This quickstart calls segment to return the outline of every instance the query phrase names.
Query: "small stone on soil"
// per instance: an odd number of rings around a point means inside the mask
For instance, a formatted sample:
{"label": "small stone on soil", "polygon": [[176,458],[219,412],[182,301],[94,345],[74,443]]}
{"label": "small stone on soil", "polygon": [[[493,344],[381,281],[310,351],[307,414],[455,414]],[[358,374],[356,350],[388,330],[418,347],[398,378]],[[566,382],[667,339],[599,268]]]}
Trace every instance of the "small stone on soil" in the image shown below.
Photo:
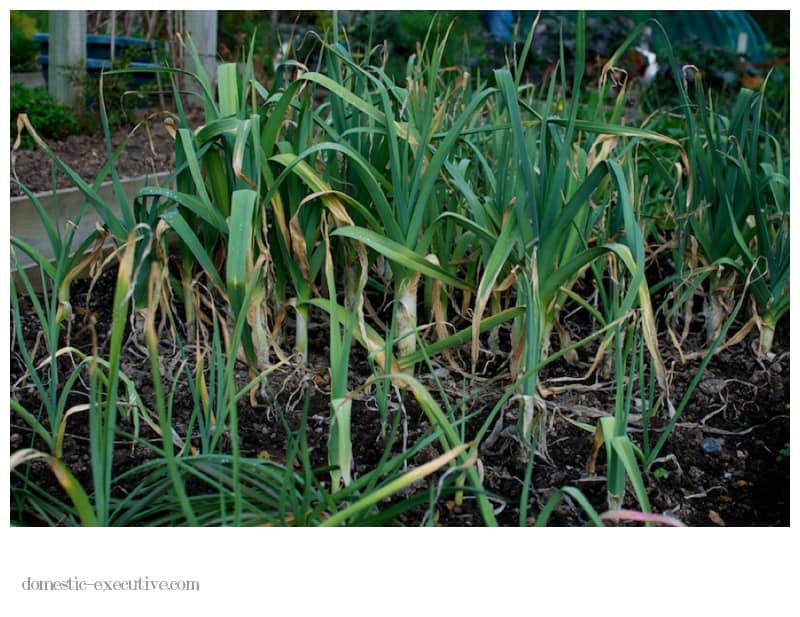
{"label": "small stone on soil", "polygon": [[676,520],[680,520],[680,518],[675,510],[671,510],[667,509],[669,510],[664,510],[662,513],[663,516]]}
{"label": "small stone on soil", "polygon": [[723,379],[706,379],[701,381],[699,385],[700,390],[705,393],[710,395],[714,395],[719,393],[727,386],[727,381]]}
{"label": "small stone on soil", "polygon": [[701,447],[705,453],[710,454],[720,454],[722,450],[722,444],[721,440],[714,438],[705,438],[701,443]]}

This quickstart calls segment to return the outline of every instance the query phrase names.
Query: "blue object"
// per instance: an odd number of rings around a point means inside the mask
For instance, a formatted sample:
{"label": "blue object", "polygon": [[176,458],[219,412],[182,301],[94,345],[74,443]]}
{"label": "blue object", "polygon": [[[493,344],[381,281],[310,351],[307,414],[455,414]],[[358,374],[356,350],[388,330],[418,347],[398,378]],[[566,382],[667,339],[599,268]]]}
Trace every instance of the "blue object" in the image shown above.
{"label": "blue object", "polygon": [[[153,52],[160,50],[160,45],[156,41],[133,37],[117,36],[114,39],[114,57],[123,57],[136,62],[153,62]],[[93,35],[86,35],[86,58],[111,59],[111,35]],[[48,55],[49,47],[49,33],[38,33],[33,36],[32,40],[39,44],[41,55]]]}
{"label": "blue object", "polygon": [[[129,61],[128,66],[135,68],[162,66],[153,62],[154,55],[160,48],[159,44],[155,41],[132,37],[119,36],[114,38],[114,58],[124,58]],[[112,37],[108,35],[86,35],[86,43],[87,73],[92,74],[99,74],[101,70],[109,70],[111,66],[111,45]],[[49,33],[40,33],[33,36],[33,41],[38,43],[40,47],[40,54],[36,62],[42,65],[43,75],[46,81],[49,61]],[[141,81],[149,81],[145,76]],[[144,72],[138,75],[146,75]]]}
{"label": "blue object", "polygon": [[[153,57],[160,47],[156,41],[125,36],[115,36],[114,41],[114,58],[125,58],[127,68],[131,70],[129,74],[131,88],[135,90],[155,81],[156,75],[149,70],[164,65],[153,62]],[[99,77],[102,72],[111,70],[111,36],[104,34],[88,34],[86,38],[86,74],[90,77]],[[40,55],[35,61],[41,64],[45,85],[49,85],[48,72],[50,61],[50,36],[46,33],[34,35],[33,40],[39,44]],[[86,105],[87,109],[95,109],[98,103],[93,97],[86,95]],[[144,100],[140,100],[137,105],[144,106]]]}
{"label": "blue object", "polygon": [[710,454],[716,455],[721,453],[722,449],[722,444],[719,439],[711,438],[705,438],[701,443],[701,447],[705,453]]}
{"label": "blue object", "polygon": [[[136,62],[128,62],[126,67],[135,71],[132,73],[133,81],[133,85],[139,86],[147,83],[153,80],[153,73],[145,71],[140,72],[136,72],[135,69],[139,68],[150,69],[154,67],[161,66],[152,63]],[[99,76],[101,72],[111,70],[113,62],[109,59],[91,58],[87,58],[86,65],[87,74],[91,76]],[[42,73],[47,85],[48,79],[48,75],[49,55],[41,55],[37,57],[37,63],[42,64]]]}
{"label": "blue object", "polygon": [[[133,37],[117,36],[114,39],[114,57],[124,56],[133,61],[144,62],[151,62],[153,58],[152,53],[161,47],[156,41]],[[93,35],[86,35],[86,58],[111,59],[111,35]],[[40,45],[40,52],[43,56],[48,54],[49,42],[49,33],[37,33],[31,39]]]}
{"label": "blue object", "polygon": [[[144,71],[135,71],[135,69],[150,69],[164,65],[153,62],[153,56],[160,48],[159,44],[155,41],[132,37],[116,36],[114,40],[114,57],[127,59],[127,67],[134,70],[131,74],[131,84],[134,89],[155,81],[155,73]],[[100,76],[101,71],[112,69],[111,54],[111,35],[86,35],[86,70],[88,75],[94,77]],[[38,43],[40,47],[40,54],[36,60],[42,67],[42,73],[46,84],[48,84],[49,52],[49,33],[40,33],[33,36],[33,41]]]}
{"label": "blue object", "polygon": [[[132,37],[124,37],[116,36],[114,40],[114,52],[115,58],[124,57],[133,62],[143,62],[147,63],[153,61],[153,52],[159,50],[159,45],[155,41]],[[87,58],[111,59],[111,37],[107,35],[87,35]]]}
{"label": "blue object", "polygon": [[513,11],[486,11],[482,13],[483,21],[487,29],[493,37],[496,42],[504,44],[512,41],[514,17]]}

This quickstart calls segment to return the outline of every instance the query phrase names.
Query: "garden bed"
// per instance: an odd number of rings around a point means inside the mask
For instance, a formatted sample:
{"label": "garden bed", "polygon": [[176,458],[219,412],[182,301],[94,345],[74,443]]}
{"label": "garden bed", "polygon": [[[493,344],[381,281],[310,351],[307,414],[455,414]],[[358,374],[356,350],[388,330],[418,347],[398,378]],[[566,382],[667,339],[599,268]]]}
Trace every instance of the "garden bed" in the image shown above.
{"label": "garden bed", "polygon": [[[759,93],[743,90],[716,129],[681,89],[683,114],[653,113],[641,129],[625,125],[619,90],[581,90],[581,59],[574,66],[574,82],[540,98],[503,68],[486,88],[440,68],[443,44],[409,70],[403,89],[373,75],[334,46],[321,45],[330,73],[303,72],[267,98],[258,88],[240,99],[237,66],[220,65],[218,100],[207,100],[203,131],[178,135],[185,168],[174,191],[151,189],[125,221],[108,214],[104,225],[120,248],[110,259],[78,262],[63,253],[58,269],[41,265],[52,293],[38,299],[27,284],[12,295],[12,519],[16,524],[207,525],[236,524],[572,525],[647,522],[698,525],[789,525],[789,435],[788,158],[766,146],[758,126]],[[121,178],[172,170],[176,145],[156,112],[133,136],[117,166]],[[105,139],[85,136],[51,144],[56,155],[90,183],[105,161]],[[12,155],[12,172],[36,192],[53,187],[49,157],[19,150]],[[789,142],[784,124],[777,123],[773,143]],[[740,199],[729,205],[721,188],[734,186]],[[582,14],[578,19],[576,50],[585,46]],[[123,128],[111,137],[116,146],[131,132]],[[71,280],[78,267],[92,278]]]}
{"label": "garden bed", "polygon": [[[125,124],[114,131],[111,139],[112,147],[116,148],[130,135],[128,143],[117,161],[116,167],[120,178],[134,178],[172,170],[174,165],[174,141],[163,124],[166,114],[155,111],[148,113],[143,111],[138,114],[145,122],[138,126],[134,123]],[[45,140],[57,156],[88,182],[93,182],[107,160],[105,138],[101,129],[93,133],[73,135],[63,140]],[[10,190],[11,197],[23,195],[13,178],[17,178],[35,194],[53,190],[53,180],[51,172],[51,158],[38,148],[13,150],[11,155]],[[63,172],[57,170],[55,180],[57,189],[70,188],[75,186]],[[196,112],[191,118],[200,118]]]}
{"label": "garden bed", "polygon": [[[789,319],[783,319],[776,335],[773,362],[758,361],[748,340],[724,351],[711,361],[695,395],[666,444],[660,471],[646,480],[653,509],[691,525],[789,525]],[[594,475],[586,470],[594,439],[573,422],[592,423],[613,408],[613,383],[598,381],[588,384],[576,382],[573,390],[548,398],[547,457],[536,458],[529,509],[537,512],[557,489],[569,484],[580,488],[600,512],[606,499],[603,454]],[[242,456],[269,456],[277,462],[284,462],[286,432],[277,417],[283,412],[292,427],[299,427],[303,396],[310,396],[308,446],[312,461],[318,468],[326,465],[329,395],[327,380],[326,336],[321,329],[310,350],[310,366],[283,369],[270,379],[270,397],[255,405],[240,405],[240,428]],[[506,501],[497,522],[510,525],[517,524],[519,499],[525,468],[517,441],[505,434],[482,454],[485,487]],[[72,342],[90,353],[89,315],[97,333],[110,332],[115,273],[106,272],[88,295],[88,281],[78,281],[71,298],[77,314],[72,327]],[[121,158],[117,169],[122,177],[171,169],[174,143],[163,127],[153,126],[149,132],[139,129]],[[366,399],[354,402],[352,435],[356,476],[378,463],[386,443],[373,403]],[[88,179],[94,178],[104,161],[105,146],[102,137],[85,135],[50,144],[56,153]],[[442,366],[445,390],[454,395],[453,404],[465,405],[473,413],[487,412],[510,384],[505,380],[464,392],[459,375]],[[75,419],[68,424],[63,460],[85,487],[91,485],[87,425]],[[40,151],[16,152],[16,172],[27,185],[44,191],[50,180],[43,172],[49,161]],[[441,525],[481,525],[480,513],[470,501],[455,507],[453,500],[442,500],[435,513]],[[124,369],[148,402],[152,387],[147,357],[125,352]],[[662,351],[673,367],[673,396],[679,399],[698,366],[696,361],[682,367],[673,350],[665,345]],[[122,440],[114,455],[115,474],[134,467],[153,453]],[[586,525],[586,514],[568,498],[552,515],[551,524]],[[182,434],[191,412],[192,394],[180,386],[174,417],[176,431]],[[544,387],[564,377],[578,378],[583,370],[560,360],[541,375]],[[408,408],[408,440],[412,442],[431,428],[418,406]],[[51,492],[63,493],[49,469],[43,464],[36,466],[30,479]],[[31,430],[12,418],[10,445],[12,450],[32,444]],[[359,352],[352,361],[353,380],[357,383],[370,377],[365,354]],[[32,349],[39,326],[33,318],[24,323],[27,346]],[[11,383],[22,377],[22,370],[12,355]],[[701,347],[699,332],[683,350],[687,354]],[[425,511],[407,513],[406,522],[413,525]],[[593,348],[581,352],[582,367],[588,366]],[[513,426],[515,412],[509,407],[504,426]],[[238,379],[243,383],[248,370],[241,364]],[[69,186],[69,181],[60,173],[58,186]],[[158,439],[146,426],[143,438]],[[134,426],[123,421],[121,429],[131,431]],[[114,135],[115,143],[124,136],[125,129]],[[173,376],[166,372],[167,388],[171,387]],[[632,425],[634,435],[642,429]],[[422,382],[433,383],[428,375]]]}
{"label": "garden bed", "polygon": [[[657,472],[647,476],[647,490],[654,510],[693,526],[789,526],[789,399],[790,377],[788,318],[777,329],[773,362],[758,361],[746,341],[723,351],[711,361],[694,396],[668,440]],[[566,485],[579,487],[599,512],[605,510],[605,467],[602,453],[594,474],[586,471],[593,445],[593,436],[575,426],[575,422],[593,423],[614,408],[613,383],[594,378],[588,383],[578,381],[596,348],[581,350],[578,367],[559,360],[542,374],[542,387],[562,385],[564,377],[574,378],[572,387],[547,399],[549,418],[546,432],[547,456],[536,457],[529,510],[539,511],[555,491]],[[296,431],[300,426],[304,396],[311,400],[307,416],[308,451],[313,464],[321,470],[326,464],[330,401],[325,332],[321,327],[311,341],[309,367],[289,366],[270,377],[265,397],[238,405],[241,456],[286,462],[286,433],[281,417]],[[519,443],[508,430],[481,453],[485,486],[504,502],[497,522],[507,525],[518,524],[519,500],[525,468]],[[89,293],[89,280],[77,281],[71,296],[76,315],[71,326],[71,344],[91,352],[92,329],[99,335],[98,344],[103,350],[112,327],[112,302],[116,277],[113,269],[100,276]],[[387,444],[373,400],[366,396],[356,398],[352,413],[352,436],[355,476],[376,466]],[[500,399],[510,382],[473,383],[465,392],[461,375],[437,363],[439,376],[453,403],[480,418]],[[181,361],[173,344],[165,339],[160,350],[166,389],[177,383],[173,421],[176,433],[185,435],[194,397],[173,373]],[[85,487],[91,485],[88,424],[77,418],[68,422],[63,460]],[[149,408],[154,408],[149,362],[132,340],[123,360],[123,371],[132,378]],[[469,500],[457,507],[451,499],[442,499],[435,511],[439,525],[482,525],[477,507]],[[121,438],[114,454],[115,476],[144,462],[153,452]],[[665,360],[673,366],[673,397],[679,399],[697,369],[697,360],[682,366],[669,346],[664,347]],[[583,525],[589,522],[581,508],[568,499],[551,515],[551,525]],[[407,443],[413,443],[431,427],[413,400],[407,408]],[[34,468],[30,479],[55,494],[64,493],[44,462]],[[26,426],[11,418],[11,450],[30,445],[33,436]],[[356,349],[351,363],[354,383],[364,382],[370,375],[365,352]],[[27,345],[32,349],[40,325],[30,316],[23,324]],[[15,383],[24,371],[12,353],[10,382]],[[426,509],[407,513],[403,520],[408,524],[418,524]],[[115,487],[120,496],[137,485],[137,477]],[[516,423],[513,404],[505,410],[504,428]],[[161,438],[142,424],[142,438],[158,442]],[[237,367],[237,382],[245,383],[248,370],[243,363]],[[120,430],[133,433],[134,424],[123,419]],[[422,464],[432,456],[424,451],[413,461]],[[433,386],[433,376],[422,374],[422,383]],[[641,426],[632,421],[632,433],[641,436]],[[577,323],[570,325],[576,335],[584,325]],[[631,495],[624,505],[636,509]],[[699,334],[690,340],[699,348]],[[693,351],[691,342],[683,352]]]}

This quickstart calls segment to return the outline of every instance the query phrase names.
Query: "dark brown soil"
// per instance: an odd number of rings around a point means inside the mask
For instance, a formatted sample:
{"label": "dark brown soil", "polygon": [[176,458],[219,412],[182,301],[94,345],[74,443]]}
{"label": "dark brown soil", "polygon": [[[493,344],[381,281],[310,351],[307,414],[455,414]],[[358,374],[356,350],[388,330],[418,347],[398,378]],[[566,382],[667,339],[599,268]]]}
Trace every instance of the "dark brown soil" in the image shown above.
{"label": "dark brown soil", "polygon": [[[789,522],[789,320],[782,321],[776,336],[774,361],[762,364],[744,341],[714,357],[692,399],[662,451],[660,460],[645,477],[653,511],[671,516],[690,526],[787,526]],[[294,367],[279,371],[270,378],[266,395],[239,405],[240,446],[243,457],[268,457],[278,463],[285,462],[285,420],[293,430],[298,429],[305,395],[310,397],[307,424],[309,458],[314,466],[326,466],[328,425],[327,335],[323,315],[319,313],[308,368]],[[597,417],[613,410],[613,385],[594,378],[591,383],[576,386],[547,398],[546,451],[536,455],[527,511],[529,524],[556,490],[567,485],[578,487],[600,513],[606,510],[605,459],[601,449],[594,475],[586,471],[594,437],[574,423],[596,424]],[[404,440],[411,445],[431,427],[413,400],[406,400],[401,431],[394,443],[388,444],[377,412],[366,395],[354,402],[352,434],[356,476],[374,468],[386,447],[399,454]],[[519,521],[519,501],[526,464],[513,430],[507,430],[481,452],[485,486],[494,496],[501,525],[516,525]],[[440,366],[438,376],[457,417],[468,416],[466,435],[474,434],[509,384],[507,380],[466,384],[461,376]],[[93,316],[101,350],[110,327],[114,272],[107,272],[98,280],[89,298],[86,281],[76,282],[71,299],[77,313],[71,328],[71,344],[85,348],[92,342],[86,316]],[[79,415],[69,421],[63,459],[80,481],[91,487],[87,428]],[[471,526],[483,524],[474,501],[467,499],[457,507],[450,496],[442,496],[434,510],[437,524]],[[152,386],[148,360],[130,348],[123,361],[123,371],[136,382],[146,405],[152,409]],[[122,437],[114,455],[117,474],[142,462],[151,452]],[[550,518],[550,525],[587,525],[588,518],[579,505],[566,497]],[[178,385],[175,397],[174,425],[178,434],[186,434],[193,397],[185,385]],[[560,360],[541,374],[544,388],[563,384],[562,377],[579,375],[582,371]],[[11,414],[11,450],[38,444],[27,427]],[[674,364],[673,399],[678,401],[695,372],[697,361],[683,366]],[[369,373],[365,353],[356,348],[351,359],[352,383],[361,384]],[[23,307],[23,327],[30,350],[39,325]],[[50,490],[61,492],[48,469],[43,466],[34,469],[35,479]],[[403,523],[417,525],[425,514],[426,506],[403,514]],[[516,426],[516,406],[509,403],[502,412],[505,427]],[[436,447],[427,447],[410,461],[410,465],[423,463],[437,455]],[[161,366],[174,368],[172,344],[165,338]],[[21,364],[12,350],[11,383],[21,377]],[[632,419],[631,437],[641,446],[641,424]],[[178,376],[166,367],[162,371],[168,389]],[[419,378],[435,392],[433,377],[421,370]],[[135,426],[123,417],[119,429],[132,434]],[[141,435],[157,443],[158,437],[143,425]],[[639,509],[630,490],[623,506]],[[22,403],[36,407],[36,402],[17,390]],[[580,352],[580,361],[591,360],[591,349]],[[238,378],[246,380],[246,371],[242,365]]]}
{"label": "dark brown soil", "polygon": [[[130,178],[172,170],[174,166],[174,141],[164,126],[164,120],[169,116],[164,112],[154,110],[147,112],[137,111],[138,122],[129,124],[113,131],[111,142],[114,149],[128,137],[128,142],[115,165],[120,178]],[[93,182],[108,159],[105,138],[101,129],[92,134],[74,135],[60,141],[47,141],[47,145],[57,156],[87,182]],[[35,148],[29,150],[21,149],[11,152],[10,193],[12,197],[23,194],[14,178],[25,184],[34,193],[53,190],[52,167],[51,158],[42,150]],[[67,188],[74,186],[64,172],[56,171],[56,189]],[[193,111],[188,114],[189,126],[195,127],[202,122],[202,111]],[[111,180],[110,174],[105,180]]]}

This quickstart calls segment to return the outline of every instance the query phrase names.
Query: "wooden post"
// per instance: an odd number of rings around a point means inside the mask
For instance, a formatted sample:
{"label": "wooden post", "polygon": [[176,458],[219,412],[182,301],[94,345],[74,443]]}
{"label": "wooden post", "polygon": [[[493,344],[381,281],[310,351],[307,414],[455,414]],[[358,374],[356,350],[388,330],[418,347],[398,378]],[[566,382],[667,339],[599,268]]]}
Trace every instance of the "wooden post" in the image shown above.
{"label": "wooden post", "polygon": [[72,11],[49,11],[48,89],[51,95],[58,101],[64,104],[73,105],[79,101],[80,93],[79,83],[85,75],[86,65],[86,11],[80,10]]}
{"label": "wooden post", "polygon": [[[217,11],[185,11],[185,30],[191,37],[198,51],[203,67],[213,85],[216,81],[217,53],[218,42],[217,34],[218,18]],[[192,59],[189,55],[185,54],[186,67],[190,72],[195,70]]]}

